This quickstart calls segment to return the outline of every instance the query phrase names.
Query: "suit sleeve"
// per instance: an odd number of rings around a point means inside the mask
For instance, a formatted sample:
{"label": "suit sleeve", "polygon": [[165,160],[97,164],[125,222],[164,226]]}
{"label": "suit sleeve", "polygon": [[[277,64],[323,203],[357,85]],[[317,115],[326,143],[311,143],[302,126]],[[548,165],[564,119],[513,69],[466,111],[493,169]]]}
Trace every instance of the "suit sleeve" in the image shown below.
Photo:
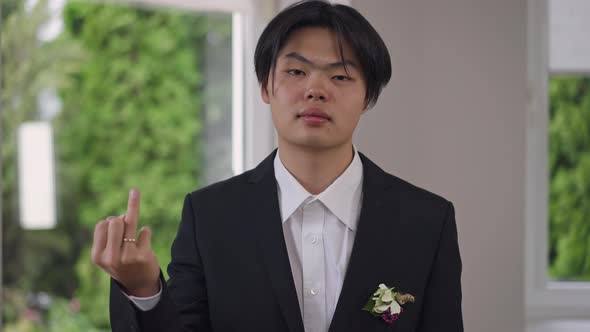
{"label": "suit sleeve", "polygon": [[427,286],[425,290],[421,318],[416,332],[436,332],[440,331],[455,332],[463,332],[461,279],[462,265],[459,249],[456,223],[453,204],[448,201],[446,214],[442,228],[437,251]]}
{"label": "suit sleeve", "polygon": [[132,331],[135,327],[138,331],[147,332],[180,331],[211,332],[211,328],[208,307],[208,299],[202,262],[196,241],[195,230],[195,217],[190,194],[185,198],[180,225],[171,250],[172,260],[168,267],[168,273],[170,278],[166,284],[162,273],[160,277],[163,285],[161,299],[153,309],[146,311],[141,311],[132,304],[121,291],[116,282],[111,282],[111,323],[113,331]]}

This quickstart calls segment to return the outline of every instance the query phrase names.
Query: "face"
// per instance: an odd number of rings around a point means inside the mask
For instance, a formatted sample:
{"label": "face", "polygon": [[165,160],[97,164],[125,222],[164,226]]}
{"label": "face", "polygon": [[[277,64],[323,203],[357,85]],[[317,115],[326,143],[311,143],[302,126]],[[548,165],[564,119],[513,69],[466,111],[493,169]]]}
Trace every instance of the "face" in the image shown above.
{"label": "face", "polygon": [[278,134],[279,146],[289,145],[293,147],[312,149],[332,149],[340,147],[349,147],[352,143],[352,135],[365,108],[365,84],[359,62],[347,43],[343,44],[344,64],[339,54],[337,36],[331,29],[315,28],[301,28],[293,32],[278,55],[274,76],[270,72],[267,89],[268,93],[262,88],[262,98],[271,108],[273,122]]}

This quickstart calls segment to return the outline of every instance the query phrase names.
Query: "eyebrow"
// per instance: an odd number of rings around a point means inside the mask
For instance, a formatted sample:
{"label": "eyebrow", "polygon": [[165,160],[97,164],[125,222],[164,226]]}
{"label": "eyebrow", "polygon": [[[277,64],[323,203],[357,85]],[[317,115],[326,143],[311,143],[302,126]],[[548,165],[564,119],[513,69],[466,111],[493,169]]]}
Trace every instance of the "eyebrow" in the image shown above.
{"label": "eyebrow", "polygon": [[350,66],[356,69],[357,69],[357,65],[353,62],[349,60],[346,60],[333,63],[322,66],[319,65],[306,58],[302,55],[296,52],[291,52],[285,55],[286,58],[294,59],[307,64],[311,65],[315,67],[320,67],[333,68]]}

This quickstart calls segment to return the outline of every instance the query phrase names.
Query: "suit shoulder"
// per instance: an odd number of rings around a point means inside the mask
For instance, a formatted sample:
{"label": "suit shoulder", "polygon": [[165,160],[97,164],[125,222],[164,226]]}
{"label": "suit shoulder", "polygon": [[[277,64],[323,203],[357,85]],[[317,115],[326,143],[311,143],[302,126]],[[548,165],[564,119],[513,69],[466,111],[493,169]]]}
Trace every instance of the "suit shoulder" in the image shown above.
{"label": "suit shoulder", "polygon": [[411,203],[415,203],[422,204],[428,202],[433,202],[440,205],[447,205],[451,203],[445,198],[426,189],[420,187],[395,175],[388,173],[363,154],[359,153],[365,169],[365,175],[369,175],[372,179],[371,182],[376,183],[384,183],[388,191],[392,192],[398,199],[404,199]]}
{"label": "suit shoulder", "polygon": [[432,192],[391,174],[386,174],[390,182],[389,193],[389,199],[399,202],[404,207],[404,211],[411,213],[412,217],[418,220],[428,221],[429,225],[433,221],[444,221],[435,225],[443,225],[445,220],[448,220],[448,216],[454,216],[455,210],[453,203],[442,196]]}
{"label": "suit shoulder", "polygon": [[200,200],[219,199],[223,198],[225,200],[237,194],[242,193],[242,191],[246,189],[246,185],[251,175],[252,169],[241,174],[233,176],[227,179],[213,183],[195,190],[188,194],[193,200],[197,199]]}
{"label": "suit shoulder", "polygon": [[446,210],[453,205],[452,203],[444,197],[431,191],[414,184],[397,176],[387,173],[385,173],[391,185],[391,189],[398,197],[402,197],[409,203],[412,205],[418,205],[424,207],[438,207]]}
{"label": "suit shoulder", "polygon": [[448,200],[444,197],[429,190],[419,186],[406,180],[394,175],[388,173],[387,175],[390,177],[391,181],[396,183],[397,185],[406,190],[414,192],[417,195],[423,196],[426,199],[439,200],[448,202]]}

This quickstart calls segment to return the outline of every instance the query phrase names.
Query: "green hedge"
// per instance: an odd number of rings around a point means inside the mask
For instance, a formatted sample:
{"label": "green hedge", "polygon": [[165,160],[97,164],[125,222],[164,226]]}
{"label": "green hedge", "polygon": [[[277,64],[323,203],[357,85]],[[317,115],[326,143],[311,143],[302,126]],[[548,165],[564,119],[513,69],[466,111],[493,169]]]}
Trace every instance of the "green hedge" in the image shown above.
{"label": "green hedge", "polygon": [[550,225],[550,247],[549,256],[551,277],[558,280],[590,281],[590,77],[560,76],[550,79],[550,125],[549,129],[550,155],[550,190],[549,203]]}
{"label": "green hedge", "polygon": [[[68,76],[78,71],[79,65],[84,59],[84,53],[79,44],[74,41],[65,33],[58,38],[49,42],[40,43],[37,37],[37,30],[49,19],[45,9],[47,0],[39,0],[31,10],[25,10],[23,0],[6,0],[2,2],[1,23],[1,53],[2,61],[0,97],[0,115],[2,119],[1,141],[2,147],[2,265],[3,292],[2,321],[5,323],[17,320],[24,306],[23,296],[29,292],[44,290],[58,296],[70,296],[77,283],[74,268],[79,247],[76,240],[77,230],[76,224],[67,219],[59,223],[56,229],[51,231],[25,231],[20,228],[18,211],[17,155],[17,130],[23,122],[38,121],[40,117],[37,106],[37,97],[45,88],[66,89],[72,86],[73,82]],[[64,278],[63,275],[74,276],[73,278]]]}
{"label": "green hedge", "polygon": [[65,185],[62,210],[74,217],[84,228],[88,245],[82,250],[77,266],[80,287],[77,292],[83,312],[97,328],[108,328],[108,275],[91,264],[89,252],[91,233],[96,222],[110,215],[119,215],[125,212],[129,188],[138,188],[142,193],[139,224],[152,226],[154,250],[164,271],[170,260],[170,247],[177,229],[184,195],[197,187],[200,173],[201,91],[202,82],[201,71],[202,46],[206,31],[204,17],[168,11],[146,9],[110,4],[71,2],[66,7],[64,15],[68,32],[84,46],[90,57],[75,76],[75,88],[61,90],[65,108],[56,121],[56,138],[59,156],[60,182]]}

